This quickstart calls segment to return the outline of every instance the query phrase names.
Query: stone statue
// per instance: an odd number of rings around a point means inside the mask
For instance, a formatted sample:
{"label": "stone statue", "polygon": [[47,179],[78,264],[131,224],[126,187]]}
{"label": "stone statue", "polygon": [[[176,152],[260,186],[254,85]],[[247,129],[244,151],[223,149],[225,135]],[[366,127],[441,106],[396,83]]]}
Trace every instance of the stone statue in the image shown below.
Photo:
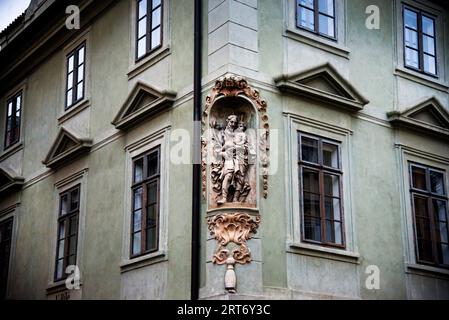
{"label": "stone statue", "polygon": [[217,204],[223,204],[227,202],[244,202],[251,189],[247,180],[249,143],[246,131],[246,124],[242,121],[238,121],[237,115],[229,115],[226,120],[226,126],[222,130],[215,122],[213,125],[216,133],[212,140],[214,144],[214,160],[212,164],[212,169],[211,173],[213,185],[213,189],[217,194]]}

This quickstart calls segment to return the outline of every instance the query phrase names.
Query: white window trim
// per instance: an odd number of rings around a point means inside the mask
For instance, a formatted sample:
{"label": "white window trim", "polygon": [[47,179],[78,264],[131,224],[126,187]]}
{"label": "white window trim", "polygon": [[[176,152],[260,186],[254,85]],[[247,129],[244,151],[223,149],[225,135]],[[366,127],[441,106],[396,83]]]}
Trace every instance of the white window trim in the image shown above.
{"label": "white window trim", "polygon": [[284,5],[285,27],[284,36],[306,44],[326,51],[339,56],[349,59],[350,50],[346,46],[346,27],[347,7],[346,0],[335,0],[335,26],[336,40],[334,41],[302,29],[296,26],[296,0],[284,0]]}
{"label": "white window trim", "polygon": [[19,204],[15,204],[5,209],[0,211],[0,223],[1,223],[11,218],[13,219],[12,235],[11,242],[11,248],[9,260],[8,273],[6,293],[6,299],[12,299],[11,292],[11,288],[12,284],[10,280],[14,278],[13,272],[14,274],[14,265],[17,241],[18,229],[18,220],[20,208]]}
{"label": "white window trim", "polygon": [[[7,92],[7,93],[0,109],[2,110],[2,121],[1,128],[2,132],[0,135],[2,137],[1,142],[0,155],[0,159],[3,159],[15,153],[23,148],[24,136],[24,115],[26,100],[27,90],[27,86],[28,78],[23,81],[12,89]],[[21,113],[20,134],[19,141],[13,145],[5,149],[6,119],[7,115],[7,101],[20,91],[22,92],[21,103]]]}
{"label": "white window trim", "polygon": [[446,190],[449,190],[449,159],[442,156],[436,155],[398,144],[396,144],[399,167],[401,195],[402,219],[402,227],[404,231],[402,235],[405,253],[404,254],[404,261],[407,273],[415,273],[422,272],[432,275],[440,274],[445,275],[449,274],[447,269],[419,264],[416,260],[416,249],[414,225],[414,215],[411,203],[410,186],[410,180],[409,163],[413,162],[432,167],[441,169],[445,171],[445,184]]}
{"label": "white window trim", "polygon": [[[324,258],[355,263],[359,263],[359,257],[356,238],[352,199],[351,167],[352,151],[352,131],[348,129],[339,127],[319,121],[288,113],[284,113],[286,123],[287,151],[288,156],[285,158],[286,172],[286,186],[288,221],[289,225],[287,235],[287,252],[318,256]],[[345,241],[345,249],[332,248],[303,242],[301,239],[301,223],[298,169],[298,131],[308,134],[315,135],[335,140],[340,142],[340,150],[343,175],[343,206]]]}
{"label": "white window trim", "polygon": [[[445,14],[444,10],[438,6],[428,1],[424,2],[417,0],[395,0],[394,9],[396,19],[394,19],[396,27],[395,31],[396,37],[396,50],[397,54],[395,58],[395,75],[407,79],[436,88],[436,89],[446,91],[449,87],[445,62],[444,60],[447,34],[445,32],[445,21],[448,17]],[[405,67],[404,50],[404,34],[403,5],[407,5],[424,11],[436,17],[435,22],[436,39],[437,71],[437,77],[433,77]]]}
{"label": "white window trim", "polygon": [[[58,118],[57,118],[60,125],[90,106],[91,102],[91,88],[90,84],[91,78],[91,56],[90,27],[87,27],[84,31],[68,44],[63,50],[62,73],[62,89],[61,104]],[[69,109],[65,110],[66,102],[66,95],[67,71],[67,56],[80,45],[83,43],[85,41],[85,58],[84,91],[84,98],[70,107]]]}
{"label": "white window trim", "polygon": [[66,279],[55,282],[54,277],[56,265],[56,251],[57,245],[58,225],[60,198],[60,194],[80,184],[80,198],[78,222],[77,256],[76,264],[80,271],[81,277],[80,284],[82,287],[83,271],[83,259],[85,231],[85,224],[87,201],[87,181],[88,169],[84,169],[76,173],[55,183],[54,200],[53,224],[51,238],[51,249],[50,254],[51,260],[48,278],[47,295],[52,295],[61,291],[67,290],[65,283]]}
{"label": "white window trim", "polygon": [[137,0],[129,0],[130,16],[130,31],[129,38],[130,44],[129,65],[129,69],[127,75],[129,80],[135,77],[163,59],[170,54],[171,32],[170,14],[171,8],[171,0],[162,0],[163,4],[162,33],[162,46],[154,51],[146,57],[136,62],[136,24]]}
{"label": "white window trim", "polygon": [[[168,187],[169,176],[168,172],[169,158],[169,140],[170,126],[158,130],[151,134],[125,147],[126,157],[126,173],[124,201],[124,223],[123,234],[122,259],[120,266],[122,273],[144,266],[167,260],[168,240],[168,215],[169,209],[168,196],[169,192]],[[158,232],[159,240],[158,251],[134,258],[130,258],[130,237],[131,215],[131,204],[132,194],[131,190],[132,182],[132,172],[133,164],[132,159],[159,146],[160,148],[160,187],[159,228]]]}

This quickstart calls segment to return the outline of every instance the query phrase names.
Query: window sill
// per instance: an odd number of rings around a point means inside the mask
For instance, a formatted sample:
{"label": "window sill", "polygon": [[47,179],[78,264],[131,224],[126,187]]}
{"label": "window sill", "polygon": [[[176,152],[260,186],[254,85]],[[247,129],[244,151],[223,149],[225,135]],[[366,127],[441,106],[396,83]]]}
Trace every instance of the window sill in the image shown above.
{"label": "window sill", "polygon": [[73,117],[78,114],[82,111],[90,106],[90,100],[86,98],[82,100],[67,110],[60,116],[57,118],[58,122],[59,126],[60,125]]}
{"label": "window sill", "polygon": [[441,268],[429,266],[418,264],[406,264],[406,273],[437,278],[449,280],[449,270]]}
{"label": "window sill", "polygon": [[[57,282],[51,283],[49,284],[46,289],[46,293],[47,295],[51,295],[59,293],[64,291],[69,290],[66,286],[66,280],[62,280]],[[82,287],[82,284],[80,280],[80,287]]]}
{"label": "window sill", "polygon": [[290,28],[287,28],[285,32],[285,36],[292,39],[306,44],[339,56],[344,58],[349,59],[350,50],[343,46],[339,45],[335,42],[331,40],[327,40],[326,38],[311,34],[309,32]]}
{"label": "window sill", "polygon": [[447,92],[449,89],[449,84],[443,82],[437,78],[436,78],[419,73],[406,68],[401,67],[397,67],[395,70],[394,75],[415,82],[429,87],[440,91]]}
{"label": "window sill", "polygon": [[154,264],[169,260],[168,259],[165,251],[158,251],[147,255],[132,259],[127,259],[122,261],[120,265],[121,273],[123,273],[127,272]]}
{"label": "window sill", "polygon": [[0,154],[0,161],[2,161],[16,153],[23,149],[23,142],[21,141],[6,149],[1,153]]}
{"label": "window sill", "polygon": [[128,80],[130,80],[146,70],[152,66],[166,57],[170,54],[170,47],[169,49],[168,45],[157,50],[153,53],[151,54],[147,57],[141,60],[134,64],[133,65],[130,69],[127,74],[128,78]]}
{"label": "window sill", "polygon": [[358,253],[341,250],[302,243],[290,243],[288,246],[287,252],[295,254],[298,254],[322,258],[350,263],[356,264],[360,264],[360,256]]}

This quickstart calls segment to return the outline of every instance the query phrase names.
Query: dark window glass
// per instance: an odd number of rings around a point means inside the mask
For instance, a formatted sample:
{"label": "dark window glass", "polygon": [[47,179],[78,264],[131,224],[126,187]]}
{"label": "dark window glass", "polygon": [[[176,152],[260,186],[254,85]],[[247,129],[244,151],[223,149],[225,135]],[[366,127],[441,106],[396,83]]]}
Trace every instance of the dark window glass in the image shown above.
{"label": "dark window glass", "polygon": [[5,149],[19,142],[20,138],[21,123],[22,105],[22,92],[19,92],[9,99],[7,100],[6,109],[6,116],[5,137],[5,141],[4,143]]}
{"label": "dark window glass", "polygon": [[303,240],[333,246],[344,247],[343,218],[341,182],[342,175],[339,158],[340,149],[339,144],[317,137],[306,135],[299,133],[298,137],[299,141],[299,170],[301,186],[301,192],[303,235]]}
{"label": "dark window glass", "polygon": [[134,182],[132,188],[132,198],[131,247],[131,257],[135,257],[144,254],[156,251],[158,250],[159,216],[159,209],[160,163],[160,149],[156,148],[146,154],[134,159],[133,171]]}
{"label": "dark window glass", "polygon": [[56,252],[55,275],[55,281],[59,281],[64,279],[68,276],[65,272],[68,265],[76,265],[78,233],[79,212],[80,194],[80,187],[79,185],[71,189],[60,194],[58,225],[57,248]]}
{"label": "dark window glass", "polygon": [[447,196],[444,185],[445,173],[425,166],[410,163],[412,202],[415,226],[415,232],[417,259],[419,263],[429,264],[442,267],[449,267],[448,214]]}
{"label": "dark window glass", "polygon": [[334,0],[297,0],[297,9],[296,13],[297,21],[297,27],[310,31],[329,38],[336,39],[335,24],[335,7]]}
{"label": "dark window glass", "polygon": [[0,301],[6,298],[8,278],[10,257],[11,249],[12,235],[13,219],[11,218],[4,221],[0,222]]}
{"label": "dark window glass", "polygon": [[419,10],[408,7],[404,7],[404,48],[405,66],[430,75],[437,76],[436,57],[436,42],[435,19],[429,15]]}
{"label": "dark window glass", "polygon": [[137,15],[136,38],[136,60],[139,60],[154,50],[162,45],[162,26],[163,4],[161,0],[137,0]]}
{"label": "dark window glass", "polygon": [[68,109],[75,104],[80,101],[84,98],[85,80],[85,55],[86,47],[84,43],[70,53],[67,57],[66,97],[65,108]]}

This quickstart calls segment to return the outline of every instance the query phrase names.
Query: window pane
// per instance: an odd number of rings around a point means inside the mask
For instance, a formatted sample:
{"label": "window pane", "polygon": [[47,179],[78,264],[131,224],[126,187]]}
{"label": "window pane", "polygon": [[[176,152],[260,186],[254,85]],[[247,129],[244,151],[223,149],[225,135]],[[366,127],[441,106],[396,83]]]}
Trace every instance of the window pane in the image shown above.
{"label": "window pane", "polygon": [[75,216],[70,219],[69,235],[76,235],[77,233],[78,220],[77,216]]}
{"label": "window pane", "polygon": [[71,193],[71,203],[70,210],[76,210],[78,208],[79,204],[79,189],[74,189]]}
{"label": "window pane", "polygon": [[141,209],[142,207],[142,188],[139,188],[134,191],[134,210]]}
{"label": "window pane", "polygon": [[423,168],[412,166],[412,184],[414,188],[423,190],[427,190],[426,183],[426,170]]}
{"label": "window pane", "polygon": [[323,165],[330,167],[337,168],[339,168],[339,163],[338,146],[333,144],[323,143]]}
{"label": "window pane", "polygon": [[75,236],[71,236],[70,238],[69,245],[69,254],[71,255],[75,255],[76,253],[77,239],[76,234]]}
{"label": "window pane", "polygon": [[161,43],[161,27],[157,28],[153,31],[152,30],[151,37],[151,49],[153,49],[160,45]]}
{"label": "window pane", "polygon": [[138,6],[139,10],[138,8],[139,13],[138,15],[139,19],[146,15],[147,11],[147,0],[143,0],[141,1],[140,1]]}
{"label": "window pane", "polygon": [[326,219],[341,221],[340,206],[340,200],[335,198],[327,197],[325,197],[325,207]]}
{"label": "window pane", "polygon": [[435,35],[434,30],[434,20],[430,18],[423,16],[422,19],[423,29],[423,33],[424,33],[428,35],[433,36]]}
{"label": "window pane", "polygon": [[441,222],[437,225],[439,225],[438,230],[439,236],[440,234],[439,241],[445,243],[449,243],[448,234],[448,226],[446,222]]}
{"label": "window pane", "polygon": [[419,58],[418,51],[409,48],[405,48],[405,52],[406,58],[405,56],[406,61],[406,65],[415,68],[419,68]]}
{"label": "window pane", "polygon": [[157,202],[157,182],[156,182],[149,184],[147,188],[148,189],[148,193],[147,198],[148,204],[153,204]]}
{"label": "window pane", "polygon": [[405,41],[406,45],[413,48],[418,49],[418,32],[410,29],[405,29]]}
{"label": "window pane", "polygon": [[138,49],[137,53],[138,57],[141,57],[146,54],[146,37],[144,37],[138,41]]}
{"label": "window pane", "polygon": [[309,138],[307,137],[301,137],[301,142],[302,160],[305,161],[314,163],[318,163],[319,159],[318,158],[318,140]]}
{"label": "window pane", "polygon": [[447,221],[447,215],[446,201],[437,200],[433,200],[433,204],[435,215],[435,219],[439,220],[444,222]]}
{"label": "window pane", "polygon": [[132,249],[133,254],[139,254],[141,251],[141,232],[138,232],[133,235],[133,251]]}
{"label": "window pane", "polygon": [[412,28],[416,30],[418,29],[417,26],[417,13],[408,9],[404,9],[404,14],[405,26]]}
{"label": "window pane", "polygon": [[77,81],[79,82],[84,80],[84,64],[78,67],[78,77]]}
{"label": "window pane", "polygon": [[418,216],[422,217],[429,218],[428,209],[428,203],[426,198],[425,198],[414,196],[414,203],[415,215]]}
{"label": "window pane", "polygon": [[60,213],[61,216],[66,214],[68,210],[68,195],[64,195],[61,197],[61,201],[60,206],[61,206]]}
{"label": "window pane", "polygon": [[424,52],[429,54],[431,55],[435,55],[435,47],[434,38],[423,35],[423,48]]}
{"label": "window pane", "polygon": [[63,260],[59,260],[57,261],[56,272],[56,279],[58,279],[62,278],[63,274]]}
{"label": "window pane", "polygon": [[148,176],[151,176],[157,174],[159,169],[158,168],[158,152],[152,152],[148,157]]}
{"label": "window pane", "polygon": [[443,195],[445,194],[444,185],[444,175],[443,173],[430,170],[430,180],[431,192],[434,193],[441,195]]}
{"label": "window pane", "polygon": [[76,265],[76,255],[71,255],[70,257],[69,255],[68,264],[69,265]]}
{"label": "window pane", "polygon": [[433,262],[432,243],[431,241],[425,240],[418,240],[418,255],[420,260],[425,261]]}
{"label": "window pane", "polygon": [[157,229],[154,227],[146,230],[146,250],[155,250],[157,247]]}
{"label": "window pane", "polygon": [[161,4],[161,0],[153,0],[152,2],[153,6],[152,4],[153,10],[155,8]]}
{"label": "window pane", "polygon": [[306,217],[308,216],[304,217],[304,231],[305,233],[304,238],[308,240],[321,241],[321,221],[322,220],[311,217]]}
{"label": "window pane", "polygon": [[313,216],[319,218],[320,216],[320,197],[317,195],[312,194],[305,192],[303,193],[304,211],[304,215],[307,216]]}
{"label": "window pane", "polygon": [[16,109],[20,109],[21,107],[21,95],[19,95],[18,97],[17,95],[16,104]]}
{"label": "window pane", "polygon": [[84,91],[83,93],[84,87],[84,82],[80,82],[77,86],[77,100],[81,99],[83,97]]}
{"label": "window pane", "polygon": [[73,98],[73,91],[71,88],[67,93],[67,103],[66,101],[67,106],[70,106],[72,104]]}
{"label": "window pane", "polygon": [[65,240],[63,239],[59,241],[58,248],[57,258],[60,259],[58,258],[63,258],[64,254],[64,252]]}
{"label": "window pane", "polygon": [[333,221],[326,221],[326,237],[325,241],[331,243],[335,243],[335,234],[334,225]]}
{"label": "window pane", "polygon": [[140,231],[141,229],[142,215],[142,211],[140,210],[138,210],[134,212],[133,217],[134,221],[133,222],[133,232]]}
{"label": "window pane", "polygon": [[134,182],[137,183],[143,180],[143,158],[140,159],[136,160],[134,163]]}
{"label": "window pane", "polygon": [[60,240],[64,238],[65,238],[66,234],[65,233],[65,224],[66,223],[63,222],[59,223],[59,229],[58,236],[58,240]]}
{"label": "window pane", "polygon": [[146,34],[147,18],[144,18],[138,22],[138,38],[140,38]]}
{"label": "window pane", "polygon": [[447,265],[448,263],[449,265],[449,245],[443,244],[441,246],[442,252],[442,256],[443,260],[442,263]]}
{"label": "window pane", "polygon": [[334,0],[319,0],[319,5],[318,5],[320,14],[321,13],[324,13],[331,16],[334,16]]}
{"label": "window pane", "polygon": [[8,114],[7,112],[8,116],[8,117],[12,116],[12,102],[9,102],[8,107]]}
{"label": "window pane", "polygon": [[154,11],[153,10],[152,17],[152,30],[161,24],[161,8],[159,8]]}
{"label": "window pane", "polygon": [[332,175],[324,174],[324,187],[325,195],[327,196],[340,197],[340,190],[339,177],[334,175]]}
{"label": "window pane", "polygon": [[319,176],[318,172],[303,168],[303,190],[306,191],[314,193],[319,193]]}
{"label": "window pane", "polygon": [[299,11],[298,20],[297,24],[300,26],[311,30],[315,30],[314,19],[314,11],[312,10],[307,9],[303,7],[299,7]]}
{"label": "window pane", "polygon": [[72,72],[74,68],[74,55],[73,55],[69,57],[68,62],[68,72]]}
{"label": "window pane", "polygon": [[436,74],[436,62],[434,57],[424,54],[424,71],[432,74]]}
{"label": "window pane", "polygon": [[151,204],[153,205],[148,206],[147,211],[147,228],[154,227],[156,226],[157,220],[157,205],[155,204]]}
{"label": "window pane", "polygon": [[341,245],[343,244],[342,235],[342,224],[339,222],[334,222],[335,238],[335,243]]}
{"label": "window pane", "polygon": [[312,9],[314,8],[314,0],[299,0],[299,3],[304,6],[308,7]]}
{"label": "window pane", "polygon": [[68,75],[67,84],[67,89],[71,89],[73,86],[73,72]]}
{"label": "window pane", "polygon": [[327,35],[331,37],[335,37],[334,28],[334,19],[323,15],[319,14],[319,31],[322,35],[323,34]]}
{"label": "window pane", "polygon": [[78,65],[82,65],[80,64],[84,63],[85,49],[85,47],[84,46],[80,48],[78,52]]}

